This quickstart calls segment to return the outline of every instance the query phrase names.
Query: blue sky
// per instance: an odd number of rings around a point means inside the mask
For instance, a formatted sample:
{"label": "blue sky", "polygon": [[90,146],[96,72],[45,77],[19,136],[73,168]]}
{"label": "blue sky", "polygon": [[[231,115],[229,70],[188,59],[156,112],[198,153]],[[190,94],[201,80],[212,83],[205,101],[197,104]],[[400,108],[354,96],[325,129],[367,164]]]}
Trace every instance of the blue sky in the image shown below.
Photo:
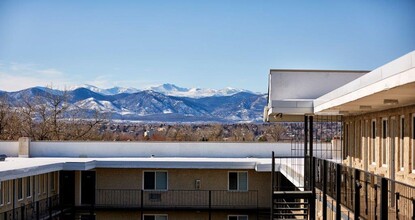
{"label": "blue sky", "polygon": [[1,0],[0,5],[0,90],[12,91],[33,86],[51,85],[62,88],[85,83],[103,87],[117,86],[142,88],[150,85],[170,83],[185,87],[220,88],[228,86],[266,93],[268,71],[272,68],[291,68],[371,70],[415,49],[415,0],[353,0],[333,1],[308,0],[230,1],[223,0],[215,1],[94,1],[74,0],[68,1],[46,0]]}

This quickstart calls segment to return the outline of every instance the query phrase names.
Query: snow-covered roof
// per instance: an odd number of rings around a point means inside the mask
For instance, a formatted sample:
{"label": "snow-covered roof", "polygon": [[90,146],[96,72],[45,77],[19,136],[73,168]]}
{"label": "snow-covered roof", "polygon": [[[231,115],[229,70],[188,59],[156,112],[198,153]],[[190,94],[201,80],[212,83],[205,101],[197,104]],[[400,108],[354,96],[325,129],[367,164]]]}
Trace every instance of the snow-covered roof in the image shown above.
{"label": "snow-covered roof", "polygon": [[[0,181],[41,174],[55,171],[66,170],[89,170],[99,168],[124,168],[157,169],[252,169],[261,172],[267,172],[271,171],[271,158],[191,158],[179,157],[157,158],[153,157],[145,158],[25,158],[11,157],[0,163]],[[283,160],[278,160],[277,170],[283,164],[288,164],[287,158]]]}

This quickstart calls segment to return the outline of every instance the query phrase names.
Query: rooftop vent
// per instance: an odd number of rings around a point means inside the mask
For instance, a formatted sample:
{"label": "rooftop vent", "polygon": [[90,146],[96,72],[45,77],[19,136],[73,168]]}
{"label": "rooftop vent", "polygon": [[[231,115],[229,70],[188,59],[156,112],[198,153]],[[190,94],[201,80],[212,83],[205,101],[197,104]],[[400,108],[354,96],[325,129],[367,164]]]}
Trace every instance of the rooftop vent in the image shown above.
{"label": "rooftop vent", "polygon": [[5,160],[7,157],[7,155],[3,154],[1,155],[0,156],[0,161],[5,161]]}

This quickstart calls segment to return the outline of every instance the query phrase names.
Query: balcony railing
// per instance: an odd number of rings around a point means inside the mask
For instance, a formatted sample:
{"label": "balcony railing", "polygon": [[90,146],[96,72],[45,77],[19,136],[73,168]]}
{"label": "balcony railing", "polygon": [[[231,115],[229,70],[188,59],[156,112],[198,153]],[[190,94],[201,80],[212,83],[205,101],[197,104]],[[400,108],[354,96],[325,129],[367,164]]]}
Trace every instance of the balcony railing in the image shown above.
{"label": "balcony railing", "polygon": [[[333,162],[315,158],[314,162],[315,172],[315,186],[320,192],[317,193],[317,198],[326,203],[326,207],[330,207],[334,209],[337,205],[336,201],[340,201],[339,204],[341,207],[343,215],[350,216],[356,216],[360,219],[381,219],[386,216],[390,219],[415,219],[415,187],[407,184],[396,181],[354,168],[344,166]],[[324,195],[328,196],[323,199]]]}
{"label": "balcony railing", "polygon": [[155,208],[188,209],[192,208],[197,209],[258,209],[258,191],[254,190],[246,191],[207,190],[179,190],[157,191],[148,191],[136,189],[97,189],[95,207],[100,208],[129,208],[150,209]]}
{"label": "balcony railing", "polygon": [[26,204],[11,210],[1,213],[0,214],[0,219],[8,220],[33,219],[47,219],[51,218],[57,213],[61,212],[59,205],[59,197],[60,196],[56,195],[51,197],[40,200],[32,203]]}

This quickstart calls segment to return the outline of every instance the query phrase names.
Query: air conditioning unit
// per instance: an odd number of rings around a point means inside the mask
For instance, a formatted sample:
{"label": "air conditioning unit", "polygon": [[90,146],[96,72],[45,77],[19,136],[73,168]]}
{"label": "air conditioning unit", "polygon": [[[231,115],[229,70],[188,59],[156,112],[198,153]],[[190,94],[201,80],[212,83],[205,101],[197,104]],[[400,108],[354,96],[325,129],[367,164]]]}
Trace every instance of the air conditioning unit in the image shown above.
{"label": "air conditioning unit", "polygon": [[151,201],[155,201],[160,202],[161,200],[161,193],[149,193],[149,200]]}

